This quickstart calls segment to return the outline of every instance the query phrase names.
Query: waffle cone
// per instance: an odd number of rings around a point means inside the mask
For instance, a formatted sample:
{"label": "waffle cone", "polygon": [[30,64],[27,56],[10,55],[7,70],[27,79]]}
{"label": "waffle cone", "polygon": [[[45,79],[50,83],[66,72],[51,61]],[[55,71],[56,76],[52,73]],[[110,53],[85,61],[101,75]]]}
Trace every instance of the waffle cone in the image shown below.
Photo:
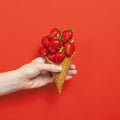
{"label": "waffle cone", "polygon": [[54,78],[55,83],[58,90],[59,94],[61,94],[65,79],[70,66],[72,59],[74,55],[73,55],[69,57],[65,57],[65,58],[61,63],[57,64],[53,62],[46,58],[47,62],[47,63],[52,64],[58,65],[62,66],[62,71],[59,73],[52,73],[52,74]]}

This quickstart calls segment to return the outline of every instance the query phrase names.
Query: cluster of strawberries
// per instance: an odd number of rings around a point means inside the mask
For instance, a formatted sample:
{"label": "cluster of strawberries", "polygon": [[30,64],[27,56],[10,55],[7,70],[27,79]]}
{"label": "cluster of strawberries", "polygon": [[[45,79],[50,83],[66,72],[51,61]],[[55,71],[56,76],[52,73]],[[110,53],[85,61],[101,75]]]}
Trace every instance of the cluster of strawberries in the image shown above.
{"label": "cluster of strawberries", "polygon": [[73,32],[71,28],[68,29],[63,31],[63,32],[56,28],[54,28],[50,31],[49,35],[45,36],[41,39],[41,42],[43,46],[39,49],[40,56],[42,57],[46,57],[50,60],[55,63],[59,63],[63,61],[64,60],[66,56],[70,56],[74,53],[75,49],[74,41],[72,40],[73,36]]}

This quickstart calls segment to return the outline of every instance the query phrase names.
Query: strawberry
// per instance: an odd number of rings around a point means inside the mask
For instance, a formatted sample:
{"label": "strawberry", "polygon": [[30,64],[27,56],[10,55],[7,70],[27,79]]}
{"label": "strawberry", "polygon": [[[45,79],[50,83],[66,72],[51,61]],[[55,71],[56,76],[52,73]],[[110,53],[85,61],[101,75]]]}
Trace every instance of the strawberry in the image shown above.
{"label": "strawberry", "polygon": [[64,41],[65,42],[66,42],[71,39],[72,39],[73,35],[73,33],[71,29],[69,29],[62,32],[62,37]]}
{"label": "strawberry", "polygon": [[47,56],[47,58],[53,62],[55,62],[55,54],[51,53],[48,53]]}
{"label": "strawberry", "polygon": [[50,46],[55,49],[58,49],[62,47],[63,43],[64,42],[62,42],[57,39],[52,37],[51,39],[50,37],[50,42],[49,46]]}
{"label": "strawberry", "polygon": [[62,62],[66,56],[65,53],[66,52],[57,52],[55,55],[55,62],[58,63]]}
{"label": "strawberry", "polygon": [[71,56],[75,50],[75,45],[74,44],[69,42],[65,42],[64,46],[66,53],[67,56]]}
{"label": "strawberry", "polygon": [[49,45],[49,37],[48,36],[44,36],[41,40],[41,42],[44,47],[48,47]]}
{"label": "strawberry", "polygon": [[41,47],[39,50],[40,56],[42,57],[46,56],[48,52],[46,48],[45,47]]}
{"label": "strawberry", "polygon": [[56,28],[54,28],[50,31],[49,36],[49,38],[54,37],[60,36],[61,35],[60,31]]}
{"label": "strawberry", "polygon": [[51,46],[49,46],[48,49],[50,52],[55,54],[57,51],[57,49],[56,49]]}

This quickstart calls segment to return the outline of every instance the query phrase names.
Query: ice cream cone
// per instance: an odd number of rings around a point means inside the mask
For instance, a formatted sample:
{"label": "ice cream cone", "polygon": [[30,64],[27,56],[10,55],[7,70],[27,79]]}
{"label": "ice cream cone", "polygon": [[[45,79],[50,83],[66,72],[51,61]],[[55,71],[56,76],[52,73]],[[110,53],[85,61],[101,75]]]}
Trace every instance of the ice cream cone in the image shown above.
{"label": "ice cream cone", "polygon": [[[62,71],[59,73],[52,73],[52,74],[54,78],[55,83],[58,90],[59,94],[61,94],[64,83],[64,81],[65,79],[70,66],[72,59],[74,55],[73,55],[69,57],[65,57],[65,59],[60,63],[56,65],[58,65],[62,66]],[[53,62],[46,58],[47,62],[50,64],[57,64]]]}

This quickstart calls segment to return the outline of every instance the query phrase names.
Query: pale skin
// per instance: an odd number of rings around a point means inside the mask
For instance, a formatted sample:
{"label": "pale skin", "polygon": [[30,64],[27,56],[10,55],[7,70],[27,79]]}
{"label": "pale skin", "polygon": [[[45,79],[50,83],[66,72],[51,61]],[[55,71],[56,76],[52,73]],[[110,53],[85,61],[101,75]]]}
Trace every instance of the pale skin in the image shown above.
{"label": "pale skin", "polygon": [[[54,80],[53,76],[52,76],[51,72],[60,72],[62,71],[62,67],[57,65],[47,64],[44,58],[39,57],[30,62],[31,63],[26,64],[19,68],[15,70],[10,71],[2,73],[0,73],[0,96],[5,95],[9,93],[11,93],[19,90],[26,89],[38,88],[53,82]],[[76,66],[72,64],[71,64],[68,72],[66,76],[66,80],[67,80],[71,79],[73,75],[77,74]]]}

